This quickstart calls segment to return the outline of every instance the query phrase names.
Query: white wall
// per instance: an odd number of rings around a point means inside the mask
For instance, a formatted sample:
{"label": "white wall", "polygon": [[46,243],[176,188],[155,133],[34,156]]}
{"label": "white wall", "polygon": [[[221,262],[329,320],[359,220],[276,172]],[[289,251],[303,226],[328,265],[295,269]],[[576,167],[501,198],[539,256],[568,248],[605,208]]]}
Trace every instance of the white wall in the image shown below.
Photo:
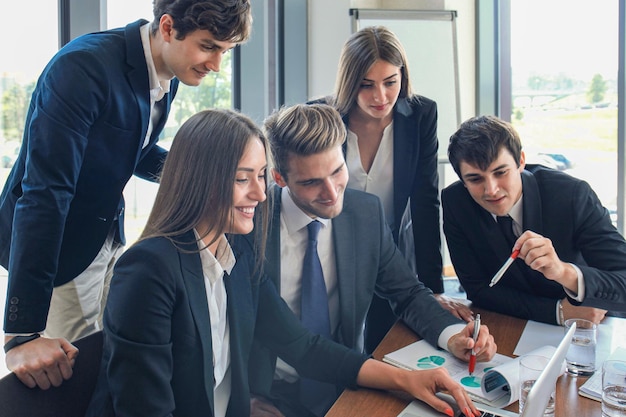
{"label": "white wall", "polygon": [[[351,33],[351,18],[349,14],[350,8],[376,8],[424,10],[456,10],[458,17],[457,22],[461,107],[461,121],[475,115],[475,2],[466,0],[397,0],[393,1],[375,0],[308,0],[308,46],[309,50],[308,63],[308,97],[313,98],[332,93],[334,85],[341,47]],[[441,138],[443,142],[447,142],[447,138]]]}

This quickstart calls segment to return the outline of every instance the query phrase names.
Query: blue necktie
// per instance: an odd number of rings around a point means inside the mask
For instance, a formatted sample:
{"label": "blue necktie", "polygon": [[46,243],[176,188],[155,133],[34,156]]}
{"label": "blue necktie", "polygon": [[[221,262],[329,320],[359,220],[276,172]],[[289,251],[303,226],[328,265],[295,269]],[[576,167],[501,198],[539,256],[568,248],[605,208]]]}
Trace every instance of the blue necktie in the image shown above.
{"label": "blue necktie", "polygon": [[304,326],[313,333],[322,335],[330,339],[331,338],[327,291],[320,261],[317,250],[317,239],[319,231],[322,226],[320,222],[315,220],[309,223],[308,228],[308,242],[303,264],[301,302],[301,321]]}
{"label": "blue necktie", "polygon": [[[301,323],[314,334],[319,334],[331,340],[327,290],[320,261],[317,250],[317,239],[319,231],[322,225],[319,221],[314,220],[308,224],[308,242],[303,264],[301,298]],[[323,414],[336,398],[336,389],[334,385],[305,378],[300,378],[300,399],[303,405],[317,415]]]}

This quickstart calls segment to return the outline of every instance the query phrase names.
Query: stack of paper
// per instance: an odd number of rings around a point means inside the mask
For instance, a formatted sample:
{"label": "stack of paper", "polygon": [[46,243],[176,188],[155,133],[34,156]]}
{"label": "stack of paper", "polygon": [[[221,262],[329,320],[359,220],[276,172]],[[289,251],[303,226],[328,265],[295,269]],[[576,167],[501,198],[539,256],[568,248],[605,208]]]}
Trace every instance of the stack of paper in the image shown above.
{"label": "stack of paper", "polygon": [[[597,364],[598,368],[594,374],[583,384],[579,387],[579,395],[598,401],[601,401],[602,397],[602,389],[601,364]],[[626,349],[619,347],[611,353],[607,359],[608,360],[619,360],[626,361]]]}
{"label": "stack of paper", "polygon": [[[485,403],[498,408],[506,407],[519,399],[519,358],[514,359],[497,353],[491,362],[478,362],[473,375],[469,375],[468,364],[458,359],[448,352],[434,347],[427,342],[422,340],[390,353],[384,356],[383,361],[404,369],[415,370],[432,369],[440,366],[447,369],[452,378],[461,384],[472,398],[476,401]],[[531,353],[551,357],[556,349],[552,346],[544,346]]]}

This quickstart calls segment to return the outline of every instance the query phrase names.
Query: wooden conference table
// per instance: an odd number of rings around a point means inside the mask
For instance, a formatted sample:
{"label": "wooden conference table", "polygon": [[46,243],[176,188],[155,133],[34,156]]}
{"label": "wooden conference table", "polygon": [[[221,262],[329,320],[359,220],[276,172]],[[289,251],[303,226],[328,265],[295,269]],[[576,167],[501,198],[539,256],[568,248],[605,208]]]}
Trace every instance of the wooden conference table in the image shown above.
{"label": "wooden conference table", "polygon": [[[326,415],[326,417],[395,417],[411,402],[411,397],[401,392],[387,392],[361,388],[356,390],[346,389]],[[557,380],[555,417],[578,416],[601,416],[601,403],[578,395],[578,387],[588,379],[581,377],[576,378],[566,373]],[[487,325],[498,347],[498,353],[512,357],[513,353],[525,327],[526,320],[504,315],[474,307],[471,308],[476,313],[480,313],[483,324]],[[384,355],[419,340],[415,333],[399,320],[392,328],[374,352],[374,359],[382,360]],[[609,317],[602,322],[611,325],[612,332],[624,332],[626,328],[626,320]],[[506,408],[512,411],[518,412],[518,403],[516,402]],[[603,341],[598,340],[599,345]]]}

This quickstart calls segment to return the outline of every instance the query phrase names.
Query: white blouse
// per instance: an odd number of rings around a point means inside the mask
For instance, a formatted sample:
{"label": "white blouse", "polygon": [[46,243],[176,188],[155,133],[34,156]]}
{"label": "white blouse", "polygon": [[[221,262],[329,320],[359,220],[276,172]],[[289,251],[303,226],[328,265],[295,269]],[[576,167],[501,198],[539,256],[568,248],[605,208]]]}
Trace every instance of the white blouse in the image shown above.
{"label": "white blouse", "polygon": [[225,417],[231,393],[230,348],[229,326],[227,312],[227,295],[223,279],[225,272],[230,273],[236,262],[233,252],[225,236],[222,236],[219,241],[215,257],[208,248],[202,249],[204,245],[201,240],[197,243],[201,249],[200,254],[208,304],[211,327],[213,358],[212,358],[214,373],[214,398],[215,402],[214,417]]}
{"label": "white blouse", "polygon": [[382,139],[369,172],[370,173],[366,173],[362,165],[358,144],[358,136],[353,132],[348,129],[347,142],[346,162],[349,174],[348,187],[370,193],[379,197],[382,203],[384,209],[386,221],[390,226],[394,224],[393,183],[394,183],[393,168],[393,121],[384,129]]}

